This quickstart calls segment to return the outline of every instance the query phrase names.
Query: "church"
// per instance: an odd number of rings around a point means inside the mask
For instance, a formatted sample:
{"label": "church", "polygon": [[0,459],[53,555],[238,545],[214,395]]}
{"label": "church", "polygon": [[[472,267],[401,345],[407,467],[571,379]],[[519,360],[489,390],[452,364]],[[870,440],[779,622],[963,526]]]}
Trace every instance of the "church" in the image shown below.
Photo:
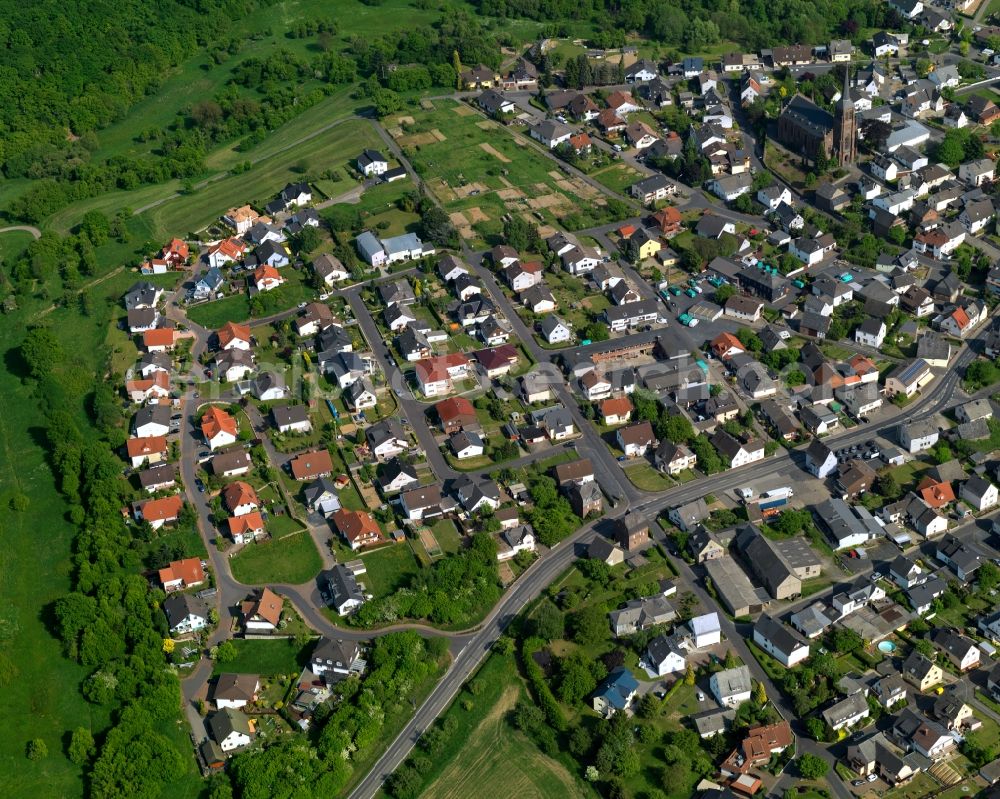
{"label": "church", "polygon": [[819,152],[834,156],[841,167],[856,161],[856,139],[857,135],[855,112],[849,88],[849,72],[845,69],[844,86],[836,107],[836,115],[831,114],[803,95],[795,95],[782,112],[778,119],[777,138],[787,148],[813,160]]}

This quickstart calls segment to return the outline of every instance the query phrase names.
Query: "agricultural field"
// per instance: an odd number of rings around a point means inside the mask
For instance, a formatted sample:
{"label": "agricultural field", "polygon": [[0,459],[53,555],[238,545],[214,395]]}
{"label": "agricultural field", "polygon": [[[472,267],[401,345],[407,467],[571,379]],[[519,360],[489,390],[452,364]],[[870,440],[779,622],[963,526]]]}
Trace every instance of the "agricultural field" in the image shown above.
{"label": "agricultural field", "polygon": [[557,162],[547,157],[521,132],[515,134],[494,121],[483,118],[474,108],[451,100],[437,100],[431,109],[413,109],[385,120],[386,127],[406,153],[414,168],[443,203],[463,238],[472,241],[488,241],[502,230],[502,216],[512,212],[543,225],[543,233],[550,233],[549,228],[571,216],[585,224],[570,226],[578,227],[598,224],[610,218],[605,197],[594,188],[562,172]]}

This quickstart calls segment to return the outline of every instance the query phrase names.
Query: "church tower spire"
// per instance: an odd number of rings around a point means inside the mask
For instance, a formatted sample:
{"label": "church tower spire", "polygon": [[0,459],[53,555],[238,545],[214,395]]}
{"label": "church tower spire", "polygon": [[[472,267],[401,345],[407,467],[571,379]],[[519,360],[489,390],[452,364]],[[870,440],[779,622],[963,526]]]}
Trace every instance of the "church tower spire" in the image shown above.
{"label": "church tower spire", "polygon": [[835,144],[835,153],[838,163],[842,167],[850,165],[855,161],[857,156],[856,147],[857,135],[855,109],[850,92],[850,66],[845,66],[843,91],[836,107],[834,138]]}

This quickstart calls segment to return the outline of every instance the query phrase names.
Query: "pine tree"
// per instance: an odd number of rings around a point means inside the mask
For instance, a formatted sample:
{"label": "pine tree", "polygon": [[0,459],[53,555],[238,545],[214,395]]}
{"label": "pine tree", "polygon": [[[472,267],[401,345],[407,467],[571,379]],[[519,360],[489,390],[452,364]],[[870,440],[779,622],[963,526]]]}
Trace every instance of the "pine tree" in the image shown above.
{"label": "pine tree", "polygon": [[463,87],[463,82],[461,77],[462,67],[459,53],[456,48],[453,52],[452,59],[453,65],[456,75],[456,91],[462,91]]}
{"label": "pine tree", "polygon": [[762,682],[757,682],[754,691],[753,697],[756,704],[762,707],[768,700],[766,690]]}
{"label": "pine tree", "polygon": [[688,663],[684,678],[685,685],[692,686],[695,684],[695,674],[693,666],[691,663]]}

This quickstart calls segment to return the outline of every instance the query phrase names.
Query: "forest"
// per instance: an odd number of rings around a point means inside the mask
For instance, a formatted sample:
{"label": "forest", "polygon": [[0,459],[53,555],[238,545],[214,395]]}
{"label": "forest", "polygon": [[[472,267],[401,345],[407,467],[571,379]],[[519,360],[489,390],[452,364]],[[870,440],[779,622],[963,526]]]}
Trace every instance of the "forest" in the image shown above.
{"label": "forest", "polygon": [[889,22],[886,17],[895,13],[885,4],[867,0],[832,0],[818,4],[807,0],[608,0],[478,0],[480,13],[487,16],[531,19],[551,23],[549,35],[564,35],[561,24],[552,20],[589,21],[609,41],[601,42],[606,46],[621,44],[624,34],[639,33],[658,43],[695,53],[724,41],[732,41],[751,51],[787,43],[823,44],[838,35],[850,36],[865,28],[883,26]]}
{"label": "forest", "polygon": [[4,0],[0,12],[0,38],[6,43],[0,54],[0,134],[3,168],[7,177],[37,177],[53,153],[122,117],[135,102],[156,90],[167,72],[208,42],[207,35],[232,20],[260,8],[258,0],[203,0],[197,3],[169,0],[153,4],[140,0],[89,0],[74,5],[45,0],[25,4]]}
{"label": "forest", "polygon": [[[16,123],[0,126],[0,167],[7,178],[30,178],[36,182],[9,205],[10,216],[34,224],[70,203],[115,190],[128,190],[177,178],[187,186],[207,174],[204,158],[213,147],[238,140],[237,150],[247,152],[277,128],[316,104],[339,86],[358,83],[355,98],[371,103],[379,117],[400,110],[400,93],[436,87],[452,89],[457,83],[456,63],[499,65],[501,42],[471,13],[453,13],[441,17],[433,26],[385,33],[380,37],[348,36],[333,20],[317,20],[288,34],[315,40],[316,55],[300,56],[283,47],[266,55],[254,55],[251,41],[234,39],[221,41],[211,58],[234,61],[228,81],[214,96],[202,98],[180,109],[168,126],[141,131],[138,139],[154,146],[143,156],[118,155],[101,159],[92,156],[100,144],[100,129],[120,117],[145,94],[152,94],[171,67],[193,54],[196,42],[184,36],[169,58],[157,58],[149,76],[128,80],[128,91],[114,92],[114,80],[102,82],[103,92],[88,89],[88,81],[106,71],[115,76],[117,66],[110,58],[80,63],[81,94],[73,99],[47,90],[44,83],[20,86],[20,104],[28,107]],[[209,4],[195,29],[211,28],[212,12]],[[93,94],[91,101],[102,113],[81,113],[77,108]],[[87,31],[97,17],[77,23],[81,31]],[[152,49],[165,46],[158,35]],[[156,17],[147,20],[155,31]],[[247,13],[255,6],[238,7]],[[104,92],[114,93],[114,104]],[[27,49],[36,53],[37,42]]]}

